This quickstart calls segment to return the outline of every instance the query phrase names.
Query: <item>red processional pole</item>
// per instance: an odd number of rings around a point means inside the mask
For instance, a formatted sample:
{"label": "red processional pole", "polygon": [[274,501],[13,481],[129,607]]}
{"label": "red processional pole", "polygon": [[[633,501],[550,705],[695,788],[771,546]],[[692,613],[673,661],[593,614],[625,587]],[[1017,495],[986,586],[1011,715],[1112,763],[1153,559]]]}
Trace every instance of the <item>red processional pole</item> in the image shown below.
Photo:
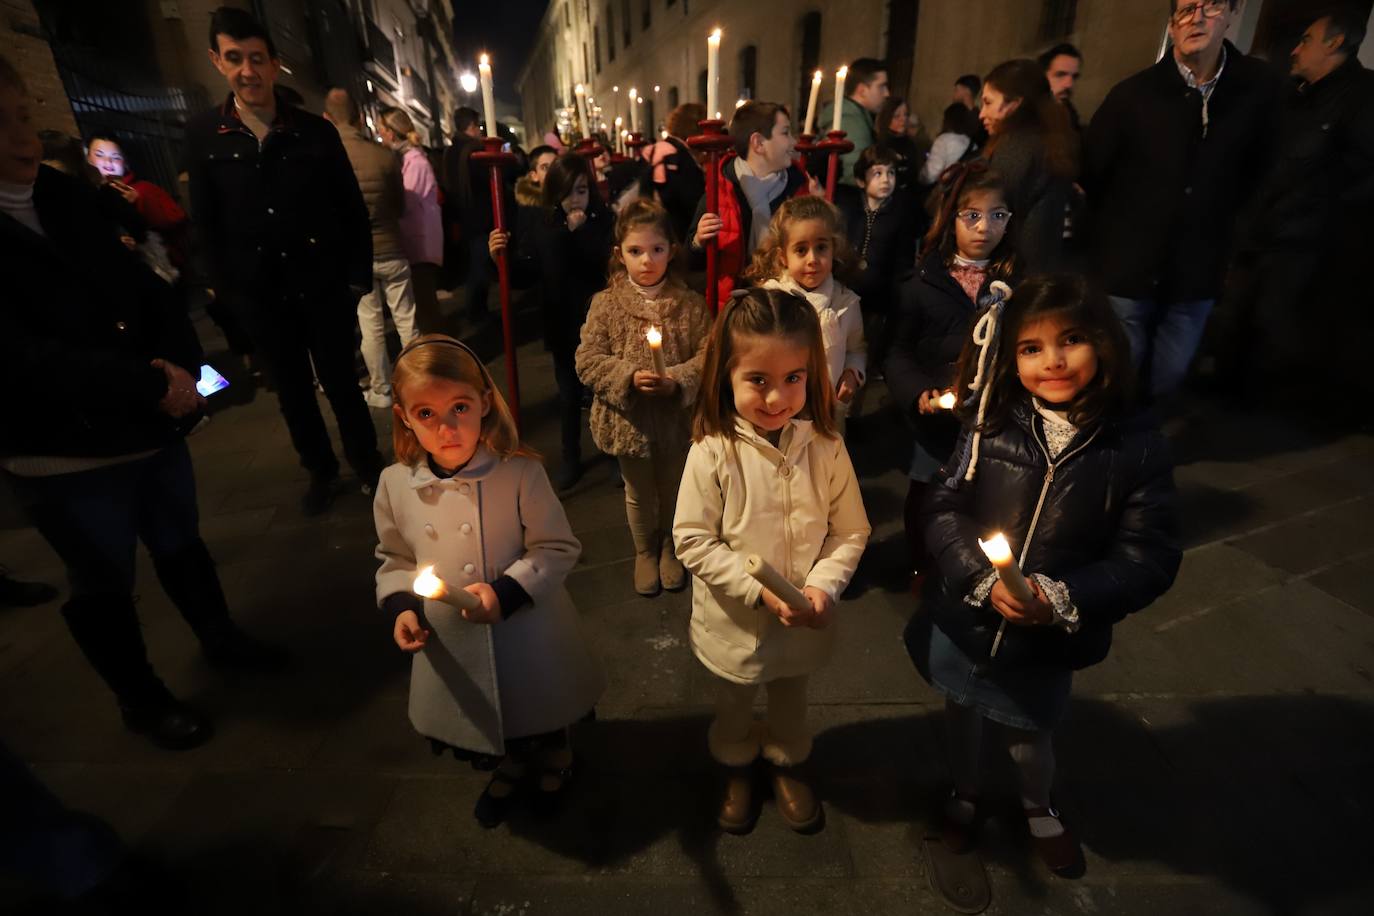
{"label": "red processional pole", "polygon": [[[702,133],[687,139],[688,146],[695,150],[703,150],[707,153],[706,184],[706,203],[705,212],[719,215],[719,167],[721,154],[733,146],[733,140],[725,131],[725,121],[718,119],[707,119],[698,123]],[[714,238],[705,244],[706,260],[706,302],[712,315],[719,311],[718,272],[718,238]]]}
{"label": "red processional pole", "polygon": [[797,139],[795,145],[796,158],[793,163],[804,173],[809,173],[809,156],[815,149],[815,135],[803,133]]}
{"label": "red processional pole", "polygon": [[[509,270],[506,250],[502,250],[496,257],[503,328],[503,340],[506,366],[507,400],[518,431],[520,425],[520,409],[519,382],[514,333],[514,325],[510,299]],[[504,141],[499,137],[486,137],[483,142],[484,149],[471,154],[472,161],[489,169],[490,189],[494,229],[507,232],[504,213],[502,169],[516,161],[515,154],[502,151]]]}
{"label": "red processional pole", "polygon": [[830,130],[826,139],[814,144],[814,149],[827,155],[828,159],[825,189],[825,196],[828,201],[833,203],[840,156],[851,151],[855,148],[853,142],[846,140],[847,133],[842,130]]}

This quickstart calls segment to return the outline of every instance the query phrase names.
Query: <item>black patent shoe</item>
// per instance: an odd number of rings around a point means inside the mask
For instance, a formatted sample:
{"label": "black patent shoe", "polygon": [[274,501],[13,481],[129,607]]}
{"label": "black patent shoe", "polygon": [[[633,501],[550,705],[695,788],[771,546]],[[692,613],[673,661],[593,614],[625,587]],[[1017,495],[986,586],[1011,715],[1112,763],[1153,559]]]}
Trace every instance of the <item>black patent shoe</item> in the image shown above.
{"label": "black patent shoe", "polygon": [[[474,817],[484,829],[493,829],[503,823],[521,793],[523,779],[499,769],[494,772],[474,806]],[[508,793],[503,795],[493,795],[491,789],[498,784],[508,788]]]}
{"label": "black patent shoe", "polygon": [[336,495],[336,486],[337,478],[312,477],[310,484],[302,498],[301,506],[302,514],[307,517],[314,517],[320,515],[329,510]]}
{"label": "black patent shoe", "polygon": [[170,696],[158,701],[133,705],[121,705],[121,714],[126,728],[147,738],[159,747],[169,750],[187,750],[203,744],[213,736],[213,725],[209,719]]}

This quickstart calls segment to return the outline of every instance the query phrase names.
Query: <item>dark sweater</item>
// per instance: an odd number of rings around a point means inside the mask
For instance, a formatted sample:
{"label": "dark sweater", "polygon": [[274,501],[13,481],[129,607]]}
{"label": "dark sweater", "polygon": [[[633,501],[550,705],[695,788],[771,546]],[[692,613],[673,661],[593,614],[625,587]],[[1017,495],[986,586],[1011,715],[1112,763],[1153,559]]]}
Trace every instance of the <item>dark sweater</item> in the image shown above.
{"label": "dark sweater", "polygon": [[847,237],[854,254],[856,267],[847,283],[860,297],[864,315],[889,313],[899,283],[912,268],[915,258],[917,231],[916,209],[910,204],[908,194],[898,189],[873,215],[872,227],[869,232],[865,192],[860,188],[849,184],[836,187],[836,204],[845,220]]}
{"label": "dark sweater", "polygon": [[1022,269],[1028,274],[1049,272],[1062,268],[1063,234],[1065,209],[1070,197],[1071,183],[1068,177],[1051,174],[1046,162],[1044,139],[1035,130],[1017,130],[996,138],[985,153],[989,167],[1001,175],[1007,189],[1009,206],[1013,213],[1008,229]]}

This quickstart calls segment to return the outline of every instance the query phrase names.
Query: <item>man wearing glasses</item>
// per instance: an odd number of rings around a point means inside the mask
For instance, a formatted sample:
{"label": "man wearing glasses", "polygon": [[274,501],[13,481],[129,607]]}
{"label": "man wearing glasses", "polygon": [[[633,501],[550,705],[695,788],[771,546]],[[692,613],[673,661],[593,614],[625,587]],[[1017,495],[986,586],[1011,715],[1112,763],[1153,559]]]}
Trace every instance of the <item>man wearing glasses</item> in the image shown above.
{"label": "man wearing glasses", "polygon": [[1168,26],[1171,47],[1157,64],[1115,85],[1094,116],[1087,134],[1083,181],[1088,196],[1095,269],[1126,329],[1135,363],[1152,398],[1160,402],[1179,390],[1220,289],[1234,219],[1266,168],[1280,88],[1279,77],[1258,61],[1244,56],[1224,37],[1236,14],[1236,0],[1173,0]]}

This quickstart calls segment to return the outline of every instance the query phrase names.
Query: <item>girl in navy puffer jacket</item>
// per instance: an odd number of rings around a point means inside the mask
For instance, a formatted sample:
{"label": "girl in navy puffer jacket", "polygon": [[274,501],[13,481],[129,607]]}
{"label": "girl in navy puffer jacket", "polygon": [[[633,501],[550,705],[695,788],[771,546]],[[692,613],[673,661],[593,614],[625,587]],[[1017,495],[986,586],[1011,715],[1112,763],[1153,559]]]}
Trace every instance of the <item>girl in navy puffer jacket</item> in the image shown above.
{"label": "girl in navy puffer jacket", "polygon": [[[945,806],[945,842],[957,850],[971,843],[976,820],[979,747],[985,718],[1004,726],[1020,779],[1023,806],[1037,850],[1051,869],[1066,876],[1082,868],[1081,851],[1049,802],[1054,766],[1051,736],[1067,705],[1073,670],[1097,663],[1108,654],[1112,624],[1151,603],[1171,586],[1179,564],[1171,461],[1163,438],[1151,424],[1127,411],[1131,372],[1126,339],[1106,300],[1077,277],[1039,277],[1021,284],[1013,301],[1005,285],[994,283],[991,303],[962,354],[956,391],[966,429],[924,508],[924,533],[940,574],[925,588],[924,609],[907,629],[907,646],[922,675],[945,696],[954,791]],[[977,542],[1004,532],[1030,583],[1033,599],[1020,601],[1001,581]]]}

